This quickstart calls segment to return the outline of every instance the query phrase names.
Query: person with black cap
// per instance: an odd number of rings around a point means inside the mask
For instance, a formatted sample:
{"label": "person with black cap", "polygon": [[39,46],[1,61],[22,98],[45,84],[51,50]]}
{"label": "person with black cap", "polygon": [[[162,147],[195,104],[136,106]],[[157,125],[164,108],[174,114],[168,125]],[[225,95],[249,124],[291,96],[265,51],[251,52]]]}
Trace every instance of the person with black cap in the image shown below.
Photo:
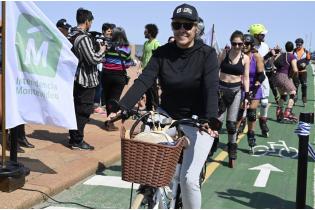
{"label": "person with black cap", "polygon": [[[215,49],[203,43],[198,37],[199,32],[197,27],[199,19],[198,13],[195,7],[187,4],[183,4],[176,7],[173,13],[171,25],[175,39],[175,41],[164,45],[156,49],[147,65],[123,98],[119,102],[120,106],[123,111],[132,109],[147,89],[151,87],[157,77],[160,82],[162,92],[159,110],[164,111],[172,118],[176,120],[186,118],[190,118],[195,115],[202,119],[208,119],[217,118],[218,104],[219,70],[217,56]],[[183,152],[183,157],[182,166],[180,174],[180,182],[182,193],[183,208],[187,209],[191,208],[201,208],[201,194],[199,180],[200,173],[213,143],[213,138],[217,136],[217,132],[210,129],[208,124],[204,124],[210,135],[189,126],[183,126],[185,136],[189,138],[190,143]]]}
{"label": "person with black cap", "polygon": [[71,25],[67,23],[66,19],[60,19],[56,24],[57,28],[63,33],[65,37],[67,37],[69,33],[69,29],[71,28]]}
{"label": "person with black cap", "polygon": [[296,95],[295,102],[297,101],[298,97],[298,92],[299,86],[301,83],[302,97],[302,101],[304,106],[306,105],[307,101],[307,70],[306,68],[310,61],[310,54],[303,46],[304,40],[301,38],[299,38],[295,40],[296,47],[294,50],[294,55],[297,59],[298,74],[297,74],[293,77],[293,81],[296,88]]}

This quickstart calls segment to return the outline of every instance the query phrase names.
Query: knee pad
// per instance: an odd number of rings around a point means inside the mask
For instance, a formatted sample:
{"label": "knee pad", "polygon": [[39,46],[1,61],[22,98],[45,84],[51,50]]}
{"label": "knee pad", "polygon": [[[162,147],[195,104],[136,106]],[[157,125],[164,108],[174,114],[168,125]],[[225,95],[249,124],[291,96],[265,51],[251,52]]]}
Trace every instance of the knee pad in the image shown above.
{"label": "knee pad", "polygon": [[247,112],[247,118],[249,122],[255,122],[256,120],[256,109],[248,109]]}
{"label": "knee pad", "polygon": [[264,98],[262,99],[261,99],[260,103],[261,101],[261,107],[266,108],[268,105],[268,98]]}
{"label": "knee pad", "polygon": [[244,109],[239,109],[238,116],[237,117],[237,121],[238,121],[242,120],[244,112]]}
{"label": "knee pad", "polygon": [[231,121],[227,121],[226,124],[226,126],[228,134],[235,134],[236,132],[236,122]]}
{"label": "knee pad", "polygon": [[287,99],[287,95],[281,95],[281,98],[285,103]]}
{"label": "knee pad", "polygon": [[289,98],[293,100],[295,98],[295,94],[290,94]]}

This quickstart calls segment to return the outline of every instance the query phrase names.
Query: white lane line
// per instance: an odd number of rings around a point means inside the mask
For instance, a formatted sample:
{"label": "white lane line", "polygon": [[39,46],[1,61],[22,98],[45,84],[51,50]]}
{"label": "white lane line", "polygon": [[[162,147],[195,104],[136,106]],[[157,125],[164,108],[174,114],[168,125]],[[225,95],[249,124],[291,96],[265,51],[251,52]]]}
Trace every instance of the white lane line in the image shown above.
{"label": "white lane line", "polygon": [[[117,176],[110,176],[96,175],[91,178],[83,183],[85,185],[91,185],[106,186],[119,188],[123,188],[130,189],[131,187],[131,183],[122,180],[121,177]],[[139,185],[140,184],[134,184],[134,189],[138,189]]]}
{"label": "white lane line", "polygon": [[74,208],[68,207],[54,206],[50,206],[43,209],[78,209],[76,208],[72,207]]}

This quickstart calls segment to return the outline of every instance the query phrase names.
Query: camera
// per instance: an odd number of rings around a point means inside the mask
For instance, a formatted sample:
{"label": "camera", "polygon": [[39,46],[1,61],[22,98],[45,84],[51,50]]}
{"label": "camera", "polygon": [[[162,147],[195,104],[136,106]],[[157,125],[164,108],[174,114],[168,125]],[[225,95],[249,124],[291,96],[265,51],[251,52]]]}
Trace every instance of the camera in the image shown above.
{"label": "camera", "polygon": [[280,53],[281,51],[281,49],[277,48],[274,49],[274,50],[276,54]]}
{"label": "camera", "polygon": [[101,33],[96,31],[92,31],[90,32],[89,33],[93,43],[94,49],[97,51],[99,51],[99,46],[101,45],[103,45],[101,46],[106,45],[106,48],[109,49],[112,47],[116,47],[118,44],[114,42],[111,41],[111,38],[107,37],[106,37]]}
{"label": "camera", "polygon": [[96,31],[92,31],[88,33],[90,34],[89,35],[92,41],[94,49],[98,52],[100,49],[100,45],[104,45],[105,43],[105,38],[102,33]]}

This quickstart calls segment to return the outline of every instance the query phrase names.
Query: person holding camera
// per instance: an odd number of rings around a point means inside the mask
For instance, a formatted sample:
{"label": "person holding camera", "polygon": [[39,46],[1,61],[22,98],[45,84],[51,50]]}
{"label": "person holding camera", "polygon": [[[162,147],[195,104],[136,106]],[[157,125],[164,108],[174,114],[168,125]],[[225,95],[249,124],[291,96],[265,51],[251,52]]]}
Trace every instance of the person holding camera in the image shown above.
{"label": "person holding camera", "polygon": [[69,130],[70,139],[69,142],[71,149],[89,150],[93,150],[95,148],[84,141],[84,130],[85,126],[88,121],[93,110],[93,105],[96,87],[99,83],[99,73],[97,66],[102,60],[105,54],[106,47],[103,45],[98,46],[100,51],[96,52],[94,47],[95,43],[92,42],[91,36],[88,32],[91,27],[94,18],[91,11],[82,8],[78,8],[76,16],[78,26],[72,29],[68,39],[73,45],[72,50],[79,60],[75,77],[73,94],[75,111],[77,123],[77,130]]}
{"label": "person holding camera", "polygon": [[[129,80],[126,69],[128,69],[133,63],[131,57],[131,50],[125,31],[122,27],[117,27],[113,29],[112,37],[111,41],[106,43],[108,49],[106,53],[105,58],[103,61],[102,82],[103,94],[105,101],[106,106],[106,110],[108,118],[111,116],[111,111],[108,104],[111,100],[119,100],[125,85],[127,85]],[[106,131],[117,131],[118,127],[106,120],[104,123]]]}

